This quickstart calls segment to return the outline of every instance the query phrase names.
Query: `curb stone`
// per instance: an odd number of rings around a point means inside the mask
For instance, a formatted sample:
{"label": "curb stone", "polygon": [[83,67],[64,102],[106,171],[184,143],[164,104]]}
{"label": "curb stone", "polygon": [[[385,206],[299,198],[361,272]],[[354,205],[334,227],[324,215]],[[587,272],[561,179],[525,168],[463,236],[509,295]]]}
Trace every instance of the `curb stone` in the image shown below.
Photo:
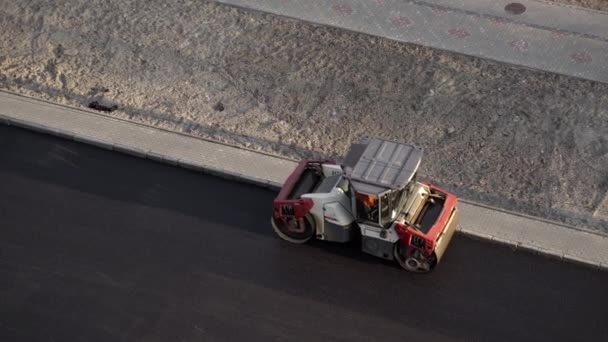
{"label": "curb stone", "polygon": [[[126,154],[137,157],[141,158],[146,159],[147,156],[149,151],[144,150],[139,148],[127,146],[127,145],[118,144],[114,143],[113,146],[113,150]],[[98,143],[104,144],[104,143],[97,140]]]}
{"label": "curb stone", "polygon": [[151,151],[147,154],[146,158],[153,161],[157,162],[164,163],[168,162],[165,157],[161,154]]}
{"label": "curb stone", "polygon": [[580,265],[587,266],[589,266],[600,269],[601,265],[599,262],[595,262],[584,259],[579,257],[566,254],[565,255],[564,253],[563,258],[564,261]]}
{"label": "curb stone", "polygon": [[496,236],[492,236],[491,241],[496,243],[497,244],[508,246],[515,250],[520,246],[520,243],[507,239],[501,238]]}
{"label": "curb stone", "polygon": [[84,143],[97,147],[109,150],[111,151],[114,150],[114,144],[106,142],[101,140],[88,137],[80,135],[75,135],[71,136],[73,140],[77,142]]}
{"label": "curb stone", "polygon": [[487,234],[480,233],[474,232],[461,228],[457,230],[462,234],[470,237],[477,240],[481,240],[492,241],[492,236]]}

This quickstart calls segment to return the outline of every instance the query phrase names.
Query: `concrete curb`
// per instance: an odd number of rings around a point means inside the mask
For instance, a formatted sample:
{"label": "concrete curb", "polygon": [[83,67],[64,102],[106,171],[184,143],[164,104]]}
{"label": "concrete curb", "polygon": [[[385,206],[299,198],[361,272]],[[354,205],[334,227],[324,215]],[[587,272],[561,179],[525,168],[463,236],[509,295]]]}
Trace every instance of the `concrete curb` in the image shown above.
{"label": "concrete curb", "polygon": [[109,150],[113,150],[115,149],[113,144],[104,142],[99,140],[88,137],[77,135],[75,135],[69,136],[69,134],[61,132],[53,131],[51,134],[61,137],[63,136],[71,139],[77,142],[88,144],[97,147]]}
{"label": "concrete curb", "polygon": [[459,227],[458,233],[473,239],[479,240],[497,245],[508,247],[515,251],[521,251],[563,262],[571,263],[590,268],[604,271],[608,271],[608,265],[606,264],[588,260],[575,256],[563,253],[559,253],[540,247],[524,243],[514,241],[472,231]]}
{"label": "concrete curb", "polygon": [[536,217],[528,214],[522,213],[500,208],[494,207],[478,202],[470,200],[464,199],[459,199],[460,202],[470,204],[470,205],[483,208],[497,212],[520,217],[536,221],[546,223],[563,227],[569,229],[596,235],[605,236],[595,231],[587,228],[574,226],[564,223],[552,221],[541,217]]}
{"label": "concrete curb", "polygon": [[87,137],[73,134],[63,131],[29,122],[14,119],[0,114],[0,123],[10,126],[18,127],[36,132],[50,135],[69,140],[73,140],[77,142],[108,150],[122,153],[128,155],[183,168],[189,170],[208,174],[229,180],[235,180],[266,188],[273,190],[279,190],[282,185],[277,183],[244,174],[232,173],[223,169],[217,169],[186,160],[177,160],[170,156],[164,155],[134,147],[128,146],[106,141],[92,137]]}

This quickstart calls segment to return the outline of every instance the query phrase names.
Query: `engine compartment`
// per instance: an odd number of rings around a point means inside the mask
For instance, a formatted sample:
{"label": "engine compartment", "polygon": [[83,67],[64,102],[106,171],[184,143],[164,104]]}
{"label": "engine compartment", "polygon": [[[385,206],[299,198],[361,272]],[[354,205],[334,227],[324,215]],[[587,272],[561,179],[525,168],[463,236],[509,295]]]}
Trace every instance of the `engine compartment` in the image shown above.
{"label": "engine compartment", "polygon": [[304,194],[313,192],[322,181],[324,179],[322,169],[316,164],[308,164],[287,196],[287,199],[298,199]]}
{"label": "engine compartment", "polygon": [[433,226],[441,214],[445,203],[445,194],[433,190],[425,184],[416,182],[410,187],[408,197],[402,213],[403,215],[400,222],[417,229],[426,234]]}

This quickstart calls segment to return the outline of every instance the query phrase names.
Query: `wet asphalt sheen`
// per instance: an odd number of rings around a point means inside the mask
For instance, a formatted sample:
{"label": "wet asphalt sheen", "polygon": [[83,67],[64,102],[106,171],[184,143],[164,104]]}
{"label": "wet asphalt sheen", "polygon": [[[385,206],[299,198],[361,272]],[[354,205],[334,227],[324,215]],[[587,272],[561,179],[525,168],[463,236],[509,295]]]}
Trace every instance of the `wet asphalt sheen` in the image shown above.
{"label": "wet asphalt sheen", "polygon": [[608,341],[608,274],[457,236],[450,247],[443,263],[432,274],[420,276],[407,274],[390,263],[360,253],[356,243],[344,245],[316,242],[301,247],[278,240],[268,222],[274,192],[7,126],[0,127],[0,341],[454,341]]}

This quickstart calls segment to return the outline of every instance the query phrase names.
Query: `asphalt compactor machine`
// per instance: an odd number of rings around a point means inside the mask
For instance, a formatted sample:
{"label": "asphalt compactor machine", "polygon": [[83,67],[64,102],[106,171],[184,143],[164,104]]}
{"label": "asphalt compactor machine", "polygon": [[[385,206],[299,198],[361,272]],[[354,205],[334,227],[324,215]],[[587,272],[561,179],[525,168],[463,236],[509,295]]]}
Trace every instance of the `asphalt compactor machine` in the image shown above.
{"label": "asphalt compactor machine", "polygon": [[273,202],[272,225],[276,233],[283,239],[293,243],[304,243],[313,238],[336,242],[348,242],[357,234],[361,234],[361,248],[365,252],[384,259],[395,260],[407,271],[423,273],[431,271],[442,259],[457,227],[459,218],[456,196],[431,184],[417,180],[416,174],[422,158],[422,149],[418,146],[380,139],[371,138],[352,145],[341,165],[332,160],[304,160],[300,162],[284,184],[280,192]]}

